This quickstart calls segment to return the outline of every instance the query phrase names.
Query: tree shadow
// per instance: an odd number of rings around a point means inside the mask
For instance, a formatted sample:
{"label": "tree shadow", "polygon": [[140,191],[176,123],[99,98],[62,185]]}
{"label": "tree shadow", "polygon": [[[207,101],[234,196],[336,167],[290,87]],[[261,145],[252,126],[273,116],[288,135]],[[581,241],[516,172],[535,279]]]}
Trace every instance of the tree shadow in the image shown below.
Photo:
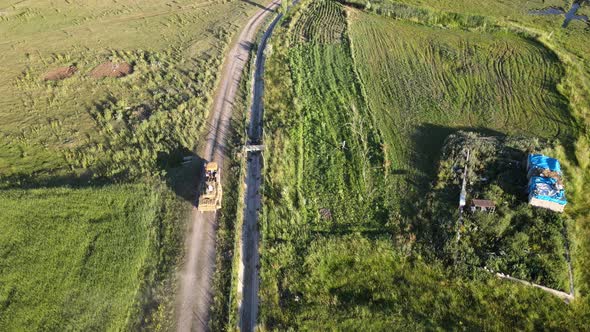
{"label": "tree shadow", "polygon": [[240,1],[251,5],[257,7],[266,11],[270,11],[270,9],[260,4],[250,0],[240,0]]}
{"label": "tree shadow", "polygon": [[243,41],[239,43],[239,46],[244,50],[248,52],[250,52],[256,44],[252,42],[248,41]]}
{"label": "tree shadow", "polygon": [[450,135],[459,131],[467,131],[474,132],[488,136],[496,136],[501,137],[506,136],[502,133],[485,127],[451,127],[428,123],[424,123],[416,127],[409,140],[411,145],[409,148],[410,154],[410,164],[415,169],[407,170],[397,169],[393,171],[393,174],[403,177],[403,185],[414,190],[410,191],[408,189],[401,199],[400,210],[401,215],[407,218],[414,218],[418,213],[432,187],[437,175],[441,154],[447,138]]}
{"label": "tree shadow", "polygon": [[411,160],[412,164],[416,165],[419,175],[418,184],[428,184],[436,176],[442,150],[446,142],[447,137],[459,131],[473,132],[487,136],[502,137],[507,136],[499,131],[483,127],[451,127],[425,123],[418,126],[411,137],[411,142],[413,142]]}
{"label": "tree shadow", "polygon": [[[438,174],[442,151],[450,135],[460,131],[474,132],[488,136],[505,137],[503,133],[483,127],[451,127],[428,123],[424,123],[416,127],[409,139],[410,145],[408,149],[410,151],[409,164],[414,168],[404,172],[396,170],[401,182],[399,186],[404,188],[404,194],[400,196],[399,211],[404,220],[409,221],[412,226],[411,232],[417,236],[417,241],[436,251],[442,248],[444,241],[440,241],[441,235],[447,232],[445,220],[454,220],[457,209],[453,205],[454,199],[458,208],[460,187],[436,189],[435,184]],[[434,195],[443,201],[432,202],[428,199]]]}

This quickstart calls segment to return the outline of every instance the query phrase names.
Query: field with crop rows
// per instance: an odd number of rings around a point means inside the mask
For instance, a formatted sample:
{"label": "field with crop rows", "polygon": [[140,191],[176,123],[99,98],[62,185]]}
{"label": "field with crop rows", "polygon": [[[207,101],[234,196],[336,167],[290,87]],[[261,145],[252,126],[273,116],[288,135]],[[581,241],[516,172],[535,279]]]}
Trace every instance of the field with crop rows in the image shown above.
{"label": "field with crop rows", "polygon": [[292,39],[299,39],[303,41],[310,41],[324,43],[338,42],[342,39],[344,30],[346,26],[345,18],[342,12],[344,8],[335,2],[323,3],[322,1],[308,4],[301,14],[301,18],[296,21],[295,26],[292,31]]}
{"label": "field with crop rows", "polygon": [[[352,30],[342,25],[343,37],[339,43],[317,37],[299,38],[306,25],[328,26],[340,21],[321,14],[339,3],[328,1],[304,1],[277,32],[266,70],[265,145],[264,217],[262,224],[261,308],[260,321],[266,328],[316,330],[333,328],[347,330],[438,329],[500,329],[506,326],[527,330],[546,324],[563,329],[573,311],[548,294],[499,281],[484,274],[466,276],[452,273],[438,257],[433,247],[430,227],[419,214],[420,202],[418,191],[425,191],[436,175],[436,161],[443,139],[456,128],[470,127],[487,132],[525,133],[568,136],[576,134],[565,98],[556,91],[563,69],[553,55],[535,43],[506,33],[483,34],[441,30],[399,22],[391,22],[375,15],[339,11]],[[526,89],[534,92],[528,105],[523,100]],[[539,79],[527,81],[522,77],[531,75]]]}

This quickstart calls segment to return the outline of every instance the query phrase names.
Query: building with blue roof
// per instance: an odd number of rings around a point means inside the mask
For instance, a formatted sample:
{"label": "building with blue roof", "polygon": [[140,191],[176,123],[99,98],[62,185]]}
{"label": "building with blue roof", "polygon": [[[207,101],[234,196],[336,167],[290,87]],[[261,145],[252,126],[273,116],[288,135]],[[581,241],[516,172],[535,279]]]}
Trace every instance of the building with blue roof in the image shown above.
{"label": "building with blue roof", "polygon": [[528,190],[529,194],[529,203],[533,206],[549,209],[558,212],[563,212],[567,201],[565,196],[565,192],[562,181],[562,176],[561,165],[557,159],[538,154],[529,154],[527,162],[527,168],[529,180]]}

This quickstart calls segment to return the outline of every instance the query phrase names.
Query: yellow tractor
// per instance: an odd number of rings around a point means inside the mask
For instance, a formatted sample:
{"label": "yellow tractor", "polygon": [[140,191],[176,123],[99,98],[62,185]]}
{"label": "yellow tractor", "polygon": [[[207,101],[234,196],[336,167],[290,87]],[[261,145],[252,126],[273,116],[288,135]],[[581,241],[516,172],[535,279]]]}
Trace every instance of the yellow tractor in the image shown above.
{"label": "yellow tractor", "polygon": [[214,212],[221,207],[222,189],[220,179],[220,172],[217,162],[210,162],[205,165],[205,172],[198,203],[198,211],[205,212]]}

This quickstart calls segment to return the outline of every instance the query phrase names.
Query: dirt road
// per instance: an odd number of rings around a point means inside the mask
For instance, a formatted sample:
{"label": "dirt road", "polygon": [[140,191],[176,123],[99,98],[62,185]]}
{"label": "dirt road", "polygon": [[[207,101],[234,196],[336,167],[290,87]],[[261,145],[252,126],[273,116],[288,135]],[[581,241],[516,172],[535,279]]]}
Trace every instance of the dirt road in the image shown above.
{"label": "dirt road", "polygon": [[[186,237],[186,257],[179,279],[180,286],[177,302],[177,330],[182,332],[189,331],[208,331],[209,312],[211,300],[211,281],[215,266],[216,217],[214,213],[200,213],[195,208],[192,212],[190,225]],[[266,8],[259,10],[248,22],[225,59],[222,74],[214,103],[205,148],[198,154],[208,161],[216,161],[222,169],[226,151],[225,146],[226,133],[228,132],[233,104],[243,70],[249,56],[249,51],[259,27],[265,20],[278,6],[279,2],[275,1]]]}
{"label": "dirt road", "polygon": [[[241,331],[246,332],[254,331],[256,324],[258,309],[258,295],[259,279],[258,275],[259,259],[258,245],[259,241],[258,214],[261,204],[260,190],[261,180],[262,154],[258,152],[249,152],[246,180],[246,190],[244,220],[240,252],[241,261],[238,276],[238,298],[242,298],[239,307],[240,320],[239,325]],[[254,79],[252,92],[253,96],[250,114],[249,138],[251,142],[257,144],[261,142],[263,107],[262,100],[264,89],[263,75],[264,71],[264,52],[269,38],[282,15],[278,14],[264,34],[257,50]]]}

